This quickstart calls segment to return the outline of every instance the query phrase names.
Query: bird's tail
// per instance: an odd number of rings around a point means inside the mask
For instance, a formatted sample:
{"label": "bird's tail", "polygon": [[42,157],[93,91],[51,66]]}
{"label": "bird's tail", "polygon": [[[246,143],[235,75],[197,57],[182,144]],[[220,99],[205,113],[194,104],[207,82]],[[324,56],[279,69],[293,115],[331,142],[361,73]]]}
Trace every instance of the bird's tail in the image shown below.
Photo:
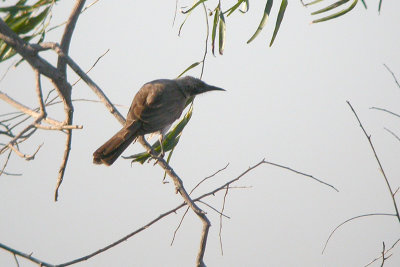
{"label": "bird's tail", "polygon": [[114,162],[123,152],[136,138],[139,134],[137,132],[139,127],[124,127],[93,153],[93,164],[104,164],[108,166],[113,164]]}

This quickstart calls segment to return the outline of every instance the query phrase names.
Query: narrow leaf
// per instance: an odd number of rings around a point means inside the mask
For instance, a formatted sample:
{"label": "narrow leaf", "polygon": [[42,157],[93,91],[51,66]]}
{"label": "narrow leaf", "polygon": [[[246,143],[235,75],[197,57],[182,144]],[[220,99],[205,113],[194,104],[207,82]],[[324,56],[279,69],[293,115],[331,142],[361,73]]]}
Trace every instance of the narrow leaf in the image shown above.
{"label": "narrow leaf", "polygon": [[264,11],[263,16],[256,31],[247,42],[248,43],[249,43],[254,40],[261,31],[266,23],[269,16],[270,12],[271,9],[273,4],[273,0],[268,0],[265,7]]}
{"label": "narrow leaf", "polygon": [[219,15],[220,9],[219,4],[215,10],[213,25],[212,32],[212,44],[211,42],[212,49],[212,53],[215,57],[215,51],[214,53],[215,47],[215,45],[216,31],[219,19]]}
{"label": "narrow leaf", "polygon": [[338,1],[324,8],[317,11],[311,13],[311,15],[314,15],[329,11],[344,4],[348,2],[350,0],[341,0],[339,1]]}
{"label": "narrow leaf", "polygon": [[240,12],[244,13],[248,12],[249,8],[249,1],[247,0],[245,0],[242,6],[239,10],[240,10]]}
{"label": "narrow leaf", "polygon": [[227,16],[230,16],[242,3],[243,2],[245,1],[243,0],[238,0],[238,2],[233,6],[223,13],[228,13]]}
{"label": "narrow leaf", "polygon": [[190,9],[186,11],[182,11],[183,14],[186,14],[190,12],[195,9],[198,5],[208,0],[200,0],[194,4]]}
{"label": "narrow leaf", "polygon": [[316,0],[309,3],[307,3],[303,6],[307,7],[307,6],[315,4],[320,2],[324,0]]}
{"label": "narrow leaf", "polygon": [[317,23],[327,21],[341,16],[347,13],[353,9],[356,5],[358,1],[359,0],[354,0],[354,2],[347,8],[343,10],[333,14],[329,16],[323,17],[323,18],[312,21],[312,23]]}
{"label": "narrow leaf", "polygon": [[281,23],[283,19],[286,8],[288,4],[288,1],[286,0],[282,0],[278,15],[274,31],[273,36],[269,45],[271,47],[275,39],[280,27]]}
{"label": "narrow leaf", "polygon": [[35,17],[31,18],[27,21],[25,25],[18,30],[18,34],[22,34],[30,32],[32,30],[47,17],[48,13],[48,12],[50,9],[50,7],[48,7],[38,15]]}
{"label": "narrow leaf", "polygon": [[361,1],[363,4],[365,9],[367,9],[367,6],[365,0],[361,0]]}
{"label": "narrow leaf", "polygon": [[188,71],[193,68],[200,64],[202,62],[196,62],[192,64],[183,71],[177,78],[179,78]]}
{"label": "narrow leaf", "polygon": [[223,55],[225,43],[225,39],[226,29],[225,19],[223,13],[224,12],[220,12],[219,29],[219,54],[222,55]]}
{"label": "narrow leaf", "polygon": [[380,14],[382,2],[382,0],[380,0],[379,3],[378,10],[379,15]]}

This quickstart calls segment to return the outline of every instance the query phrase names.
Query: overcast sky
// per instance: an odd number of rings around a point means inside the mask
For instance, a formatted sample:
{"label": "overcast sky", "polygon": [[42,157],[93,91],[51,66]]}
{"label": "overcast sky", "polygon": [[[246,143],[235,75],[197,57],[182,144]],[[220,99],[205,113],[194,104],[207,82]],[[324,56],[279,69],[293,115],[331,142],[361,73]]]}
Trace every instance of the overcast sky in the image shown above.
{"label": "overcast sky", "polygon": [[[333,1],[329,1],[314,8],[304,8],[299,1],[290,1],[280,30],[273,46],[269,46],[280,2],[276,1],[265,29],[251,44],[245,44],[257,27],[265,5],[264,1],[252,1],[248,14],[236,13],[226,19],[227,29],[224,56],[207,55],[203,78],[207,83],[225,88],[226,92],[211,92],[196,98],[193,116],[174,153],[171,164],[190,190],[201,180],[229,163],[228,168],[197,189],[196,197],[221,185],[265,158],[270,161],[310,174],[338,188],[338,192],[307,177],[268,165],[262,165],[242,178],[236,185],[250,187],[243,189],[231,189],[226,199],[225,213],[232,219],[223,219],[222,235],[224,255],[221,255],[219,239],[219,214],[203,205],[212,223],[205,258],[207,266],[363,266],[380,255],[383,241],[389,247],[400,237],[400,225],[396,218],[380,216],[363,218],[345,225],[336,232],[322,256],[321,252],[328,235],[338,224],[354,216],[376,212],[394,213],[393,204],[378,166],[366,139],[346,101],[350,101],[357,112],[372,140],[394,191],[400,184],[400,143],[384,127],[400,135],[399,118],[370,107],[379,107],[400,114],[400,90],[384,63],[400,78],[400,1],[383,1],[381,15],[377,11],[378,1],[367,1],[367,11],[360,2],[351,13],[335,20],[310,26],[313,17],[309,14]],[[111,167],[92,165],[92,152],[122,127],[101,103],[75,102],[74,123],[83,125],[84,129],[74,131],[71,155],[58,202],[53,202],[54,190],[64,147],[65,135],[58,132],[40,131],[22,146],[25,153],[32,153],[38,145],[45,143],[33,162],[27,162],[13,155],[7,170],[24,176],[0,176],[0,242],[51,263],[60,263],[80,257],[97,250],[141,227],[162,213],[173,208],[183,201],[174,193],[173,183],[162,184],[163,172],[158,166],[133,164],[121,158]],[[201,60],[204,52],[205,32],[204,12],[200,7],[190,16],[178,38],[178,29],[185,16],[178,13],[173,27],[175,1],[101,1],[80,16],[71,44],[70,55],[84,70],[88,69],[106,50],[111,49],[89,74],[113,102],[124,106],[119,109],[125,115],[134,95],[145,82],[160,78],[174,78],[192,63]],[[76,266],[194,266],[202,225],[192,211],[187,215],[172,247],[171,239],[184,211],[180,210],[118,246]],[[0,85],[0,90],[32,108],[37,106],[32,69],[24,62],[16,69],[10,70]],[[52,24],[56,25],[68,19],[73,1],[61,1],[55,6]],[[81,81],[73,88],[73,99],[96,99],[96,95]],[[0,266],[16,266],[11,253],[0,250]],[[398,245],[384,266],[400,266],[400,249]],[[206,200],[209,204],[221,210],[224,191]],[[63,120],[63,107],[59,105],[48,109],[50,116]],[[47,33],[46,40],[59,42],[62,29]],[[142,152],[141,145],[135,144],[126,151],[125,155]],[[12,61],[0,63],[0,76],[4,73]],[[11,112],[13,108],[1,102],[0,113]],[[223,11],[237,1],[222,1]],[[190,6],[193,1],[179,1],[178,7]],[[43,81],[45,93],[52,89],[51,84]],[[188,73],[199,78],[200,67]],[[207,1],[207,6],[212,9],[217,1]],[[21,259],[21,266],[36,266]],[[46,52],[45,56],[52,62],[52,52]],[[69,71],[70,82],[77,77]],[[1,135],[0,143],[7,140]]]}

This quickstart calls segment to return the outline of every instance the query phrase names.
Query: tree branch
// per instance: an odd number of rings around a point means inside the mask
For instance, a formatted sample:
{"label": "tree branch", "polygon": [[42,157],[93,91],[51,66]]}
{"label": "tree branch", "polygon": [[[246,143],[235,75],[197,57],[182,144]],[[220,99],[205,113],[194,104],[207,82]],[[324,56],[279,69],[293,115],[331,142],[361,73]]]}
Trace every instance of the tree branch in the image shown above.
{"label": "tree branch", "polygon": [[[60,48],[66,56],[68,53],[73,32],[82,9],[85,3],[85,0],[77,0],[74,7],[73,8],[69,18],[66,24],[60,45]],[[67,62],[65,58],[66,57],[59,57],[57,65],[57,69],[66,76],[66,68]]]}
{"label": "tree branch", "polygon": [[357,114],[352,106],[348,100],[347,103],[351,109],[355,116],[362,130],[368,141],[375,158],[378,164],[386,184],[390,194],[398,221],[400,222],[400,216],[395,197],[390,185],[390,184],[384,170],[382,165],[377,154],[374,146],[371,140],[371,136],[367,134],[367,133],[362,124]]}
{"label": "tree branch", "polygon": [[211,224],[204,211],[198,207],[195,203],[191,198],[183,185],[183,182],[171,167],[166,163],[164,159],[158,156],[158,155],[147,142],[143,136],[139,136],[138,141],[144,146],[148,153],[152,155],[152,157],[157,160],[157,164],[161,166],[167,174],[171,177],[173,181],[175,186],[176,192],[179,192],[182,197],[187,205],[193,210],[203,223],[202,236],[201,234],[200,246],[198,254],[196,261],[196,266],[205,266],[204,259],[203,261],[206,246],[207,244],[207,240],[209,229]]}

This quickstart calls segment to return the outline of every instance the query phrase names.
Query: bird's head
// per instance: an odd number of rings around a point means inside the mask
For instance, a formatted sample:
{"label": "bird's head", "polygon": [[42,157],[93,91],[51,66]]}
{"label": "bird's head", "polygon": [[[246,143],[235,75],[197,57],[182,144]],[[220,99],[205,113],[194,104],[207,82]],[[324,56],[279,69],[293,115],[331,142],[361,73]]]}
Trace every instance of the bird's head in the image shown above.
{"label": "bird's head", "polygon": [[206,83],[199,79],[189,76],[188,76],[181,78],[177,79],[177,81],[181,86],[182,88],[189,97],[204,93],[210,91],[216,90],[221,91],[225,91],[224,89],[206,84]]}

